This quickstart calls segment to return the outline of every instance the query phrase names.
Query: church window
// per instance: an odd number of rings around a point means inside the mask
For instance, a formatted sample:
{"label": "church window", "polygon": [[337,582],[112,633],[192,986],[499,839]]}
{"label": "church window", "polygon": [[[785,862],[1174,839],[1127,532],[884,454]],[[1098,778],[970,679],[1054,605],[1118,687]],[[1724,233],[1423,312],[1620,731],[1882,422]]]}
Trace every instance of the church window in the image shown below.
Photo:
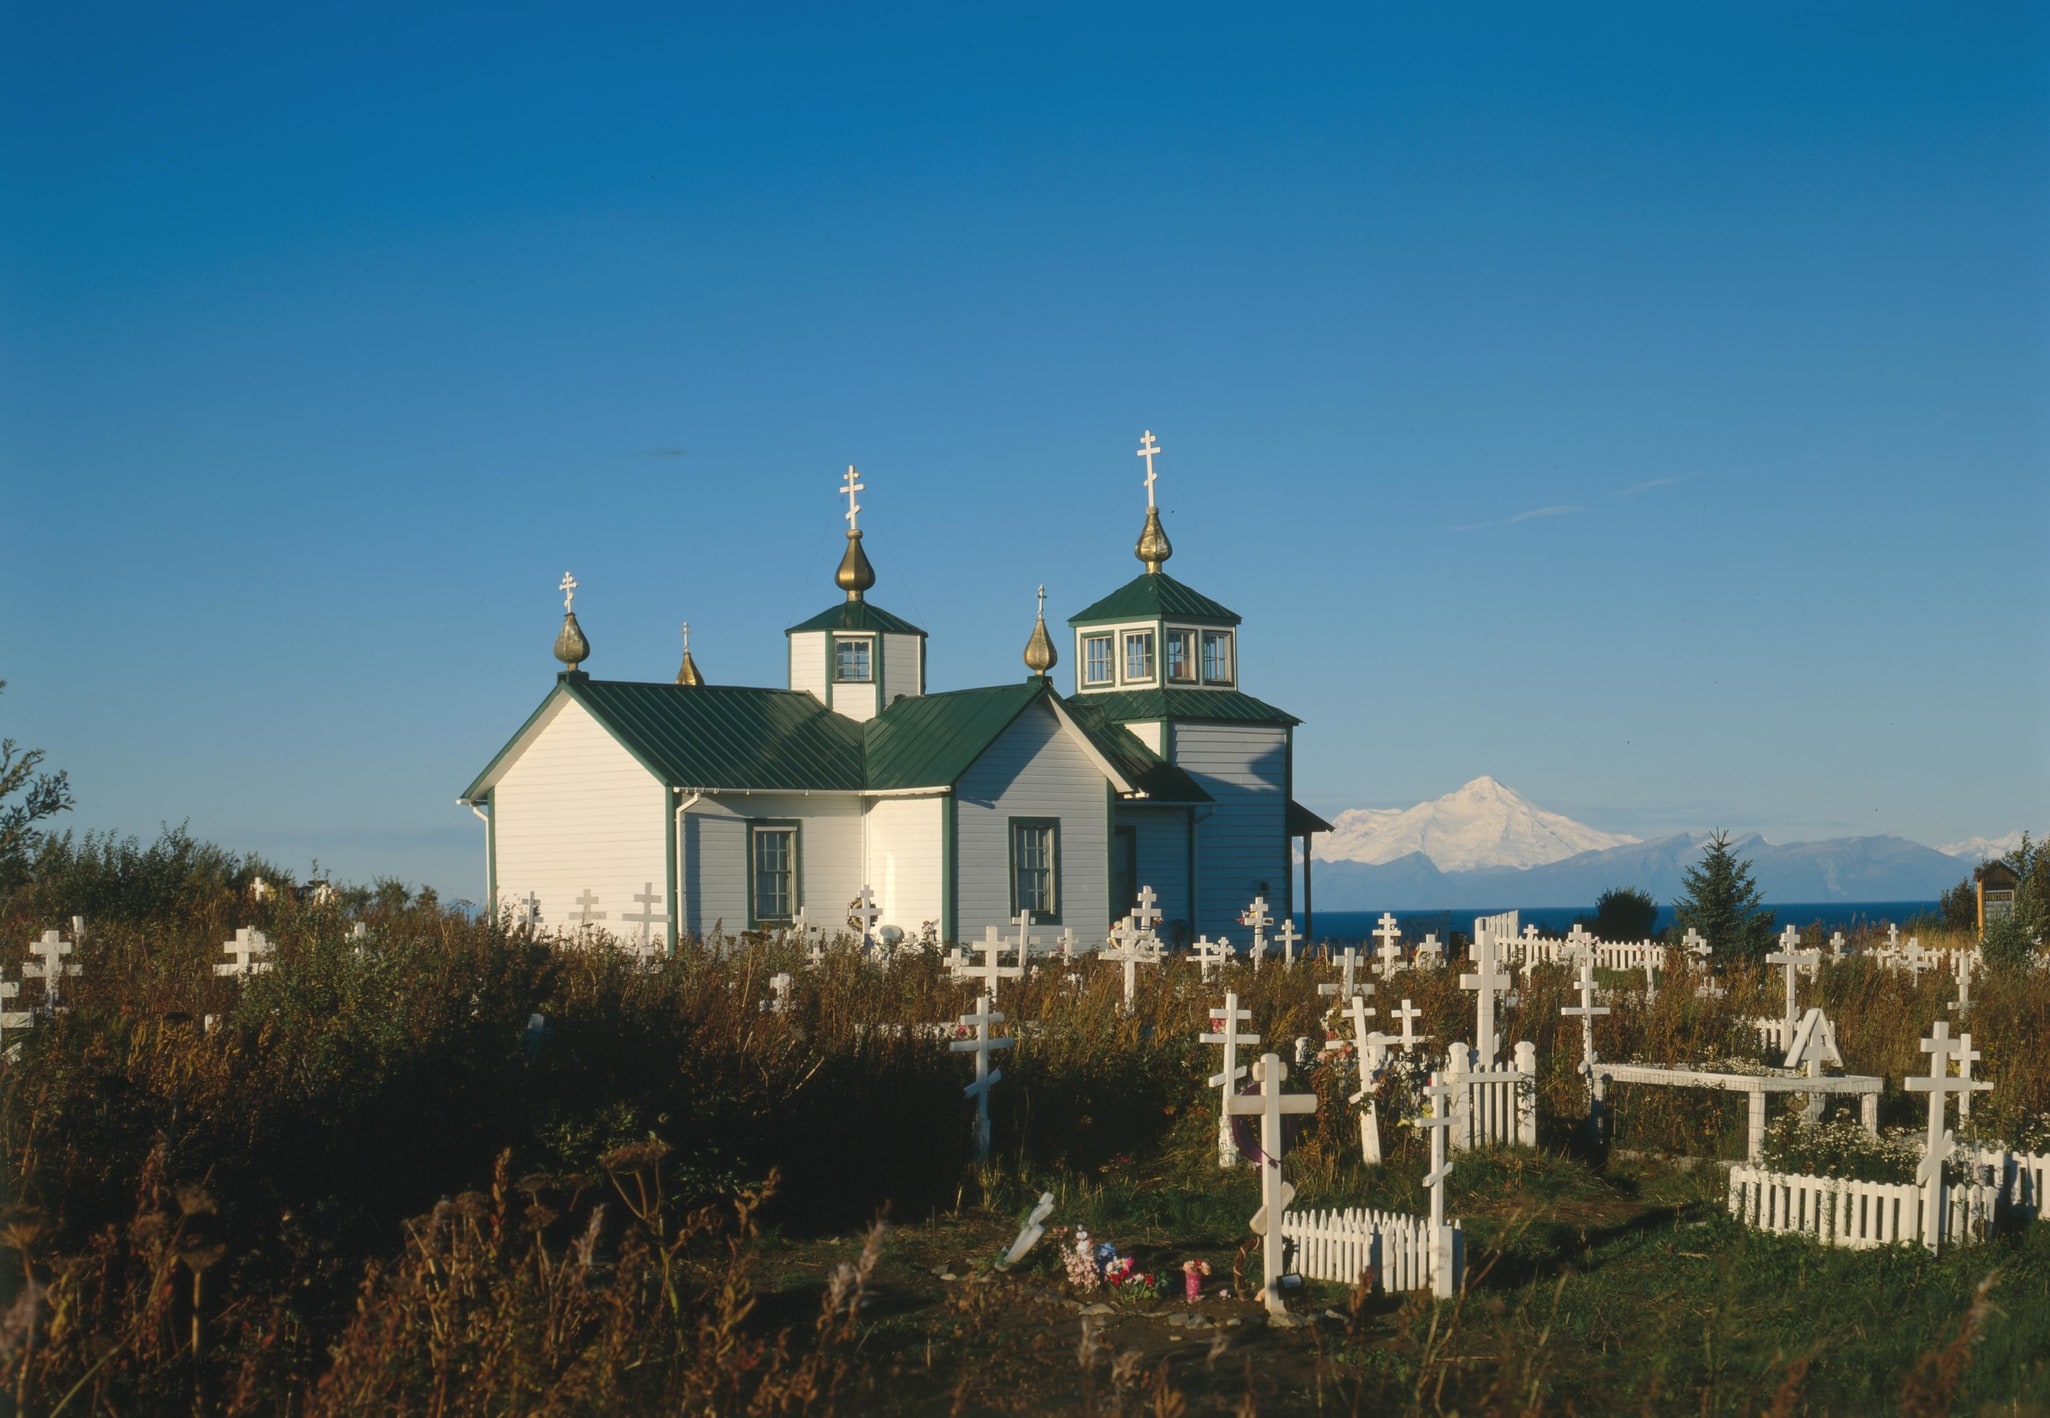
{"label": "church window", "polygon": [[1233,634],[1229,631],[1205,631],[1202,635],[1202,671],[1204,683],[1230,686],[1234,678]]}
{"label": "church window", "polygon": [[751,890],[750,894],[751,924],[790,921],[798,908],[798,830],[795,824],[757,824],[751,824],[749,836]]}
{"label": "church window", "polygon": [[836,640],[836,679],[841,682],[869,682],[872,678],[872,641],[864,638],[851,639]]}
{"label": "church window", "polygon": [[1112,638],[1108,635],[1094,635],[1083,638],[1084,684],[1107,684],[1112,682]]}
{"label": "church window", "polygon": [[1134,632],[1127,632],[1124,636],[1124,679],[1129,682],[1150,682],[1154,677],[1154,636],[1151,630]]}
{"label": "church window", "polygon": [[1131,826],[1117,826],[1114,832],[1112,859],[1113,874],[1110,917],[1115,920],[1129,913],[1135,905],[1140,882],[1138,876],[1137,830]]}
{"label": "church window", "polygon": [[1168,679],[1174,682],[1193,683],[1197,680],[1196,632],[1189,630],[1168,630],[1165,639],[1166,662]]}
{"label": "church window", "polygon": [[1059,883],[1060,861],[1059,824],[1058,819],[1012,818],[1010,822],[1011,852],[1011,915],[1030,910],[1035,923],[1059,923]]}

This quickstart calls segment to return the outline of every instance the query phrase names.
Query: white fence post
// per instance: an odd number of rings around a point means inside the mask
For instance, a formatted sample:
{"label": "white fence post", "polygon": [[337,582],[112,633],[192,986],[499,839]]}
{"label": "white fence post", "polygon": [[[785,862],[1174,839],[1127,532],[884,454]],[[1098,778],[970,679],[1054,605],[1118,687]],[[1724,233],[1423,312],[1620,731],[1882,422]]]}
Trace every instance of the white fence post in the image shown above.
{"label": "white fence post", "polygon": [[1526,1040],[1518,1043],[1514,1050],[1515,1068],[1524,1078],[1517,1083],[1517,1141],[1521,1146],[1535,1148],[1538,1144],[1537,1074],[1535,1042]]}

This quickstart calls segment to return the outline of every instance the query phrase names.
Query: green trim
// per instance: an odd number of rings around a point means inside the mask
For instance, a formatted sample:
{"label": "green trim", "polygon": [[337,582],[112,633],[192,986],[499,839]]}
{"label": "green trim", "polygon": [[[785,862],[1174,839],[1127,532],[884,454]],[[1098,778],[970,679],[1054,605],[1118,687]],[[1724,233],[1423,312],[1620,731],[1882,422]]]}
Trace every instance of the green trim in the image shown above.
{"label": "green trim", "polygon": [[529,729],[533,727],[559,696],[568,695],[567,675],[558,675],[556,685],[495,755],[457,799],[462,805],[475,805],[481,792],[489,792],[481,787],[512,751]]}
{"label": "green trim", "polygon": [[1097,706],[1108,719],[1118,723],[1153,720],[1183,720],[1199,722],[1262,723],[1292,726],[1301,722],[1298,718],[1237,689],[1175,686],[1166,688],[1097,689],[1078,695],[1079,699]]}
{"label": "green trim", "polygon": [[747,831],[743,834],[744,850],[744,887],[748,928],[752,930],[759,929],[764,922],[757,915],[754,842],[757,830],[788,830],[792,832],[791,892],[792,916],[768,919],[769,924],[784,924],[793,919],[796,912],[804,909],[803,872],[803,822],[797,819],[747,819]]}
{"label": "green trim", "polygon": [[683,904],[680,893],[678,820],[683,794],[678,790],[672,790],[665,798],[665,828],[666,888],[669,900],[669,919],[666,944],[670,956],[674,957],[679,947]]}
{"label": "green trim", "polygon": [[1164,572],[1144,573],[1068,619],[1071,626],[1157,619],[1237,626],[1242,617]]}
{"label": "green trim", "polygon": [[825,707],[831,711],[833,707],[836,663],[836,637],[828,631],[823,637],[825,653],[824,662]]}
{"label": "green trim", "polygon": [[1115,921],[1114,908],[1114,886],[1117,878],[1116,861],[1116,846],[1118,830],[1116,822],[1117,795],[1112,785],[1106,779],[1105,786],[1106,867],[1106,927]]}
{"label": "green trim", "polygon": [[1292,860],[1291,841],[1288,832],[1288,804],[1293,803],[1293,768],[1292,755],[1293,737],[1292,730],[1285,733],[1284,756],[1284,804],[1282,829],[1283,887],[1284,910],[1282,919],[1292,919],[1293,909],[1294,865]]}
{"label": "green trim", "polygon": [[1063,925],[1062,838],[1060,818],[1034,817],[1008,817],[1007,822],[1007,855],[1010,901],[1009,919],[1015,921],[1021,910],[1018,889],[1018,868],[1016,848],[1019,829],[1050,829],[1052,837],[1051,892],[1053,899],[1052,912],[1033,911],[1033,924]]}
{"label": "green trim", "polygon": [[941,889],[940,932],[942,945],[957,944],[956,902],[957,898],[955,878],[957,818],[956,798],[950,793],[942,798],[941,859]]}
{"label": "green trim", "polygon": [[495,836],[496,817],[495,788],[486,792],[484,805],[486,814],[487,838],[487,898],[491,917],[495,920],[498,914],[497,856]]}
{"label": "green trim", "polygon": [[926,638],[924,630],[864,599],[859,601],[843,601],[785,631],[786,635],[816,631],[852,631],[909,635]]}

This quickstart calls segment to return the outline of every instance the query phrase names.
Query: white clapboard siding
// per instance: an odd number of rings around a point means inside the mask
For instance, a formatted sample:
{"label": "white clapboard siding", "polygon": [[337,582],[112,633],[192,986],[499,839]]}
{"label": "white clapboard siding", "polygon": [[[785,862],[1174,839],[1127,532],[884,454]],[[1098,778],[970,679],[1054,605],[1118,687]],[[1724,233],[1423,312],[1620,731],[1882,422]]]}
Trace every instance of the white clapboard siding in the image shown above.
{"label": "white clapboard siding", "polygon": [[576,899],[588,890],[598,898],[595,910],[606,913],[595,925],[618,934],[630,933],[621,917],[641,910],[632,899],[650,883],[666,897],[665,825],[668,791],[575,700],[563,695],[554,700],[550,715],[501,773],[491,792],[499,901],[515,908],[531,894],[537,899],[544,929],[572,929],[578,916]]}
{"label": "white clapboard siding", "polygon": [[1215,805],[1197,828],[1198,931],[1212,935],[1236,932],[1239,914],[1263,889],[1277,919],[1291,910],[1291,864],[1286,836],[1287,729],[1277,726],[1181,722],[1173,730],[1174,761],[1213,797]]}
{"label": "white clapboard siding", "polygon": [[885,633],[882,637],[884,693],[888,702],[893,703],[900,697],[913,698],[924,694],[923,640],[918,636]]}
{"label": "white clapboard siding", "polygon": [[836,680],[832,685],[830,706],[835,712],[858,722],[865,722],[875,717],[878,710],[879,686],[874,682],[844,682]]}
{"label": "white clapboard siding", "polygon": [[826,701],[828,653],[826,632],[798,632],[788,636],[789,654],[789,686],[791,690],[812,693],[822,704]]}
{"label": "white clapboard siding", "polygon": [[1128,722],[1123,726],[1157,755],[1166,757],[1164,725],[1161,720]]}
{"label": "white clapboard siding", "polygon": [[844,921],[846,907],[864,884],[863,820],[858,800],[851,795],[755,793],[707,795],[686,812],[679,840],[679,886],[685,902],[684,921],[692,934],[704,935],[720,924],[729,935],[748,929],[750,864],[747,828],[751,822],[797,823],[799,832],[798,899],[812,922],[837,930]]}
{"label": "white clapboard siding", "polygon": [[1434,1251],[1428,1219],[1360,1208],[1340,1210],[1283,1213],[1281,1225],[1293,1272],[1310,1279],[1353,1285],[1369,1279],[1380,1290],[1391,1293],[1432,1289]]}
{"label": "white clapboard siding", "polygon": [[[1149,807],[1120,802],[1116,810],[1116,827],[1134,829],[1136,840],[1137,887],[1152,887],[1164,922],[1163,934],[1166,939],[1166,924],[1190,920],[1188,827],[1190,810],[1182,807]],[[1121,916],[1130,909],[1131,903],[1112,903],[1113,914]],[[1243,944],[1242,932],[1234,932],[1233,944]]]}
{"label": "white clapboard siding", "polygon": [[897,926],[913,937],[927,921],[938,931],[942,915],[942,867],[943,797],[935,796],[887,798],[870,801],[865,818],[867,881],[874,891],[881,924]]}
{"label": "white clapboard siding", "polygon": [[1099,768],[1043,702],[1032,704],[983,754],[957,784],[956,933],[963,940],[980,939],[986,926],[1010,921],[1009,818],[1051,818],[1060,821],[1060,917],[1085,940],[1100,939],[1108,924],[1108,785]]}

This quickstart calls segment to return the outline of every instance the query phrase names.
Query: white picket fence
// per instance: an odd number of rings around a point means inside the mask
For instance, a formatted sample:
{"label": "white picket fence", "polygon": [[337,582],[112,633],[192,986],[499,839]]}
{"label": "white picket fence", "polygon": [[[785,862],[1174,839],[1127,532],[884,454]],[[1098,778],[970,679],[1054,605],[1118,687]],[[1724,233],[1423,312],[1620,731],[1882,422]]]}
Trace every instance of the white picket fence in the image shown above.
{"label": "white picket fence", "polygon": [[1663,973],[1668,967],[1668,947],[1654,941],[1610,942],[1591,938],[1579,944],[1570,941],[1525,937],[1498,939],[1504,962],[1521,967],[1533,964],[1556,964],[1569,967],[1577,966],[1581,944],[1592,950],[1596,966],[1602,969],[1642,973],[1648,960],[1654,970]]}
{"label": "white picket fence", "polygon": [[[1857,1249],[1928,1243],[1923,1224],[1923,1189],[1916,1184],[1857,1181],[1841,1178],[1773,1173],[1754,1167],[1732,1167],[1728,1205],[1732,1215],[1752,1228],[1776,1233],[1805,1235],[1827,1246]],[[1943,1187],[1941,1246],[1983,1240],[1993,1224],[2001,1199],[1999,1186],[1985,1180]]]}
{"label": "white picket fence", "polygon": [[1525,1040],[1514,1047],[1514,1065],[1480,1064],[1475,1051],[1461,1042],[1451,1045],[1442,1079],[1453,1087],[1451,1106],[1454,1123],[1448,1134],[1449,1145],[1455,1152],[1493,1145],[1537,1146],[1536,1051],[1534,1043]]}
{"label": "white picket fence", "polygon": [[1992,1186],[1998,1194],[2001,1208],[2011,1220],[2050,1221],[2050,1155],[2013,1153],[2000,1149],[1976,1149],[1973,1155],[1973,1165],[1982,1181]]}
{"label": "white picket fence", "polygon": [[[1366,1209],[1354,1209],[1283,1213],[1282,1232],[1293,1272],[1308,1278],[1350,1285],[1360,1283],[1364,1275],[1388,1293],[1431,1289],[1441,1295],[1455,1294],[1462,1281],[1463,1239],[1459,1221],[1448,1222],[1444,1244],[1435,1247],[1428,1219]],[[1440,1253],[1448,1258],[1448,1273],[1443,1284],[1436,1283]]]}

